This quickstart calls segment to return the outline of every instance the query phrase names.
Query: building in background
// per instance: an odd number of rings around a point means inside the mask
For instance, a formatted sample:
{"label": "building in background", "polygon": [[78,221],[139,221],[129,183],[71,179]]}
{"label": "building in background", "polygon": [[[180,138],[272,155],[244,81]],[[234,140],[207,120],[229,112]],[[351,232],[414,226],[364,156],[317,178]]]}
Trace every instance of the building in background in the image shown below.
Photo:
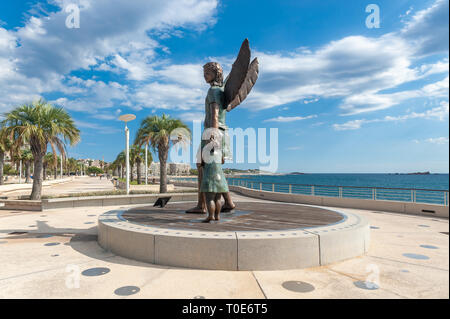
{"label": "building in background", "polygon": [[[167,175],[176,176],[189,175],[190,173],[190,164],[184,163],[167,163],[166,168]],[[160,172],[160,163],[158,162],[152,162],[149,167],[149,174],[152,176],[159,176]]]}

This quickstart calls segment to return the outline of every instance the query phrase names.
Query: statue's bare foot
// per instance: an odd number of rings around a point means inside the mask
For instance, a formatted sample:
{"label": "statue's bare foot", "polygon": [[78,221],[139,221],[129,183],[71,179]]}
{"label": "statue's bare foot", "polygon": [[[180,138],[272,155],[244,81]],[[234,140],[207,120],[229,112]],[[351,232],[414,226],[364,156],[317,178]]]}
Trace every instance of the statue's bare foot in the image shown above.
{"label": "statue's bare foot", "polygon": [[203,220],[202,219],[202,223],[209,223],[215,219],[211,217],[209,217],[207,218]]}
{"label": "statue's bare foot", "polygon": [[185,211],[185,213],[200,214],[206,214],[206,208],[202,208],[198,206],[195,207]]}
{"label": "statue's bare foot", "polygon": [[219,221],[220,219],[220,214],[216,213],[214,215],[214,220]]}
{"label": "statue's bare foot", "polygon": [[229,212],[235,209],[236,206],[234,205],[232,206],[225,204],[224,205],[221,209],[221,212]]}

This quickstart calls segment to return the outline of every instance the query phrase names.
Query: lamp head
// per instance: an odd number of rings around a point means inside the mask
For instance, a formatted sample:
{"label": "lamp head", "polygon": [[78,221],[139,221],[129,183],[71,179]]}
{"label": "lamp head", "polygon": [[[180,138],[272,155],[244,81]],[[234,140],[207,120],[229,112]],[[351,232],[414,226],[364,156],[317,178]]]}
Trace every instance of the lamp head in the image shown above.
{"label": "lamp head", "polygon": [[123,114],[125,115],[121,115],[119,118],[120,121],[124,121],[126,123],[131,121],[137,118],[136,117],[134,114]]}

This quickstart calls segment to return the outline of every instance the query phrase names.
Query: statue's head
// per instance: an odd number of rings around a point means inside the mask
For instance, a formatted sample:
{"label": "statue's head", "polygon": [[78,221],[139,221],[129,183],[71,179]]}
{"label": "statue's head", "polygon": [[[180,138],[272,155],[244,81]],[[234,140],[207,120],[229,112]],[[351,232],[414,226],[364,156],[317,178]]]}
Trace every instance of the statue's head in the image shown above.
{"label": "statue's head", "polygon": [[214,86],[223,86],[223,72],[222,68],[220,64],[216,62],[209,62],[203,66],[204,72],[204,77],[206,82]]}

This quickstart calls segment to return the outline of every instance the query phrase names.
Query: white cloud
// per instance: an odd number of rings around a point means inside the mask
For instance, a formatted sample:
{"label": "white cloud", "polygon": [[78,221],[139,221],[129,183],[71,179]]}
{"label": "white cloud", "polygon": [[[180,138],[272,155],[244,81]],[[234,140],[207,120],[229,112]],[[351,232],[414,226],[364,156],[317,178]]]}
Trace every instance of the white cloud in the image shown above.
{"label": "white cloud", "polygon": [[306,99],[302,102],[305,104],[313,103],[319,101],[319,99],[317,98],[313,98],[315,99],[307,100]]}
{"label": "white cloud", "polygon": [[57,0],[56,3],[60,5],[62,10],[41,18],[32,17],[25,27],[18,29],[16,33],[22,49],[17,51],[21,71],[28,75],[35,75],[39,72],[65,74],[71,71],[96,65],[98,60],[119,55],[133,65],[135,61],[143,61],[154,56],[154,49],[158,46],[157,42],[147,36],[147,31],[161,28],[169,30],[179,27],[209,23],[217,5],[217,1],[201,0],[184,1],[180,0],[167,0],[163,2],[143,0],[117,0],[112,3],[108,0],[88,0],[80,2],[80,29],[69,29],[64,26],[68,14],[63,10],[65,5],[74,1],[63,1]]}
{"label": "white cloud", "polygon": [[278,116],[278,117],[265,120],[263,121],[266,122],[290,122],[304,120],[308,119],[315,118],[318,116],[316,115],[311,115],[309,116],[304,117],[298,116],[290,117]]}
{"label": "white cloud", "polygon": [[448,98],[449,80],[448,76],[442,80],[424,86],[423,88],[415,90],[406,90],[388,94],[384,94],[368,91],[358,94],[354,94],[344,99],[340,107],[345,111],[345,115],[352,115],[372,111],[386,109],[410,99],[422,97],[429,98]]}
{"label": "white cloud", "polygon": [[142,61],[138,61],[134,63],[131,63],[118,54],[114,56],[113,64],[119,68],[123,69],[127,71],[127,77],[132,80],[142,81],[148,78],[152,71],[151,67]]}
{"label": "white cloud", "polygon": [[[157,41],[162,38],[182,36],[184,28],[200,30],[214,23],[218,2],[214,0],[169,0],[162,2],[142,0],[116,0],[113,5],[109,0],[79,0],[81,22],[80,29],[66,29],[65,24],[66,14],[63,10],[52,13],[48,17],[31,17],[24,27],[10,31],[0,28],[0,109],[5,110],[13,105],[47,93],[58,92],[65,95],[65,106],[73,110],[95,113],[97,109],[122,106],[170,109],[203,109],[204,97],[207,88],[202,75],[202,64],[198,61],[182,64],[174,64],[158,55],[158,50],[170,52]],[[440,11],[448,7],[448,0],[438,0],[427,9],[405,14],[408,20],[402,30],[376,37],[353,35],[332,41],[316,49],[302,47],[295,51],[274,53],[254,52],[260,61],[260,77],[252,93],[241,106],[256,111],[299,101],[298,105],[311,103],[323,98],[334,98],[343,100],[339,106],[344,114],[351,115],[390,108],[409,99],[423,97],[432,99],[448,97],[448,78],[425,86],[421,89],[398,89],[401,85],[437,74],[448,75],[448,58],[424,62],[418,58],[438,52],[448,52],[448,22]],[[81,69],[111,72],[133,82],[127,85],[114,82],[107,83],[93,79],[79,81],[67,76],[72,71]],[[221,63],[227,72],[234,57],[212,57]],[[54,0],[62,8],[73,0]],[[199,57],[202,63],[210,57]]]}
{"label": "white cloud", "polygon": [[202,112],[183,112],[185,113],[181,113],[178,115],[179,119],[180,119],[186,123],[196,121],[204,122],[203,121],[206,115]]}
{"label": "white cloud", "polygon": [[422,140],[414,139],[413,142],[417,144],[424,143],[422,142],[427,143],[441,145],[448,144],[449,142],[449,137],[438,137],[434,138],[429,138]]}
{"label": "white cloud", "polygon": [[65,98],[60,98],[52,102],[60,105],[70,110],[91,113],[97,113],[98,110],[108,108],[116,107],[127,104],[129,87],[113,81],[106,83],[102,81],[85,80],[75,77],[70,77],[67,81],[70,85],[70,90],[69,94],[73,94],[76,93],[76,97],[71,99]]}
{"label": "white cloud", "polygon": [[375,120],[370,120],[361,119],[357,120],[353,120],[346,122],[342,124],[333,124],[334,129],[338,131],[347,130],[354,130],[359,129],[361,128],[363,124],[373,122],[375,122]]}
{"label": "white cloud", "polygon": [[183,86],[193,87],[195,88],[208,87],[203,77],[203,69],[201,64],[189,64],[179,65],[173,64],[175,65],[169,65],[163,68],[156,72],[158,76],[164,79],[169,82],[174,82]]}
{"label": "white cloud", "polygon": [[8,53],[12,51],[16,46],[16,38],[9,32],[5,29],[0,27],[0,53]]}
{"label": "white cloud", "polygon": [[405,42],[390,35],[386,35],[379,38],[369,38],[361,36],[350,36],[330,43],[311,53],[273,54],[257,53],[260,63],[260,76],[254,90],[245,105],[252,109],[261,109],[268,108],[305,99],[314,101],[319,98],[332,98],[347,97],[357,93],[366,92],[375,92],[385,89],[394,87],[417,77],[417,71],[410,67],[411,63],[409,56],[411,50]]}
{"label": "white cloud", "polygon": [[96,131],[93,133],[98,134],[113,134],[118,133],[122,131],[121,129],[105,126],[104,124],[93,123],[79,120],[75,120],[75,125],[80,128],[89,129]]}
{"label": "white cloud", "polygon": [[172,109],[178,109],[185,110],[194,108],[198,110],[204,108],[204,99],[205,91],[198,88],[192,88],[179,84],[165,84],[157,82],[152,82],[137,89],[134,95],[134,103],[140,106],[149,108]]}
{"label": "white cloud", "polygon": [[440,121],[443,121],[448,117],[449,113],[449,102],[447,101],[442,101],[439,106],[425,111],[420,113],[412,112],[408,114],[403,116],[399,116],[395,117],[387,116],[384,119],[387,121],[399,121],[418,118],[431,119],[436,119]]}
{"label": "white cloud", "polygon": [[436,138],[429,138],[425,140],[425,141],[429,143],[441,145],[450,143],[449,142],[449,137],[438,137]]}
{"label": "white cloud", "polygon": [[364,124],[380,122],[395,122],[421,118],[424,119],[432,119],[436,120],[443,121],[448,118],[449,112],[449,101],[441,101],[440,105],[438,106],[420,113],[415,112],[411,112],[407,114],[400,116],[386,116],[383,118],[366,120],[366,119],[351,120],[341,124],[333,124],[333,128],[338,131],[347,130],[353,130],[360,129]]}
{"label": "white cloud", "polygon": [[429,75],[435,74],[444,73],[448,72],[449,68],[449,62],[448,58],[447,58],[442,61],[438,61],[437,63],[429,64],[425,64],[420,66],[420,72],[422,72],[422,76],[420,77],[426,77]]}
{"label": "white cloud", "polygon": [[[160,63],[155,61],[157,48],[161,47],[159,43],[147,35],[153,31],[162,30],[167,34],[180,32],[176,28],[188,28],[200,30],[214,23],[216,10],[218,4],[217,0],[168,0],[163,2],[143,0],[117,0],[112,3],[108,0],[54,0],[53,2],[60,7],[60,11],[50,13],[46,15],[31,16],[23,27],[12,30],[0,29],[0,108],[3,112],[18,103],[22,103],[46,93],[57,92],[77,94],[66,77],[71,71],[93,69],[118,73],[124,72],[128,79],[142,81],[154,75],[154,67]],[[96,101],[91,101],[76,96],[74,101],[66,103],[73,105],[72,109],[84,110],[96,108],[105,106],[96,102],[103,102],[106,95],[101,89],[103,96],[96,96],[97,92],[92,91],[91,95]],[[80,5],[80,29],[66,29],[65,22],[68,14],[64,11],[65,5],[74,3]],[[106,84],[113,95],[117,95],[115,86]],[[85,88],[94,88],[99,89],[104,83]],[[123,104],[130,104],[128,97],[124,97]],[[83,107],[75,107],[80,103]]]}
{"label": "white cloud", "polygon": [[406,89],[398,93],[386,94],[381,92],[395,89],[403,84],[425,78],[433,74],[448,74],[448,57],[433,63],[425,64],[419,60],[424,56],[439,53],[448,53],[448,0],[438,0],[429,8],[409,15],[410,19],[402,30],[377,37],[350,36],[331,42],[316,50],[300,50],[296,52],[268,54],[263,52],[257,52],[260,62],[260,77],[251,95],[243,106],[253,110],[260,110],[298,101],[302,99],[335,98],[343,98],[340,108],[348,115],[369,112],[389,108],[418,95],[433,98],[442,97],[443,90],[433,91],[426,87],[421,91]]}
{"label": "white cloud", "polygon": [[414,14],[401,31],[401,36],[409,40],[417,49],[417,54],[422,55],[427,55],[437,53],[443,53],[448,52],[449,48],[449,0],[437,0],[429,7]]}

